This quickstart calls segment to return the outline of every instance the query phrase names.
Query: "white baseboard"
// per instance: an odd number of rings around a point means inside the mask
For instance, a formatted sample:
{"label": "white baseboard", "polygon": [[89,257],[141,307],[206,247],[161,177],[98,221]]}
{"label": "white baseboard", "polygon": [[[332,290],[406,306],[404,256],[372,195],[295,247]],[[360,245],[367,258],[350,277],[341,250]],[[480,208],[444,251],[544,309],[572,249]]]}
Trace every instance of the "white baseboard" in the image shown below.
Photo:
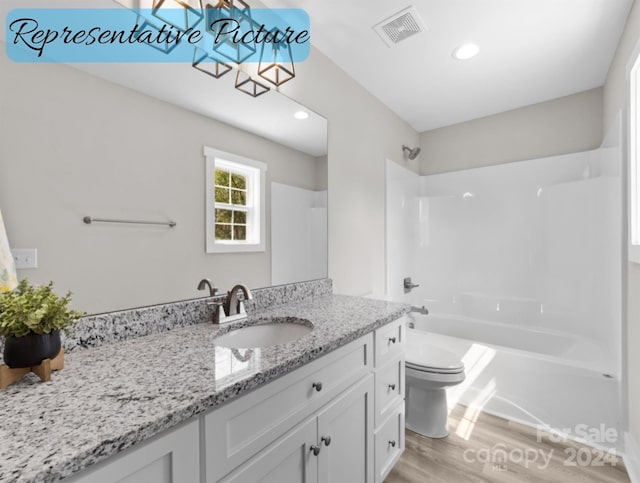
{"label": "white baseboard", "polygon": [[631,434],[627,432],[625,435],[625,450],[624,461],[628,475],[632,483],[640,483],[640,447]]}

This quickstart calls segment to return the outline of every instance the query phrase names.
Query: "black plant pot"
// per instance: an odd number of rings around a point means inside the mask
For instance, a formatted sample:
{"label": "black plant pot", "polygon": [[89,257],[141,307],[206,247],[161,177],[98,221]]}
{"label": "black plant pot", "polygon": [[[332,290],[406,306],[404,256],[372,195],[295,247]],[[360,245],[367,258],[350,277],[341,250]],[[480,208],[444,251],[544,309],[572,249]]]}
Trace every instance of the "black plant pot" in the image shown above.
{"label": "black plant pot", "polygon": [[12,368],[26,368],[36,366],[46,359],[52,359],[60,353],[61,346],[60,331],[53,331],[48,334],[32,334],[22,337],[6,337],[3,356],[5,364]]}

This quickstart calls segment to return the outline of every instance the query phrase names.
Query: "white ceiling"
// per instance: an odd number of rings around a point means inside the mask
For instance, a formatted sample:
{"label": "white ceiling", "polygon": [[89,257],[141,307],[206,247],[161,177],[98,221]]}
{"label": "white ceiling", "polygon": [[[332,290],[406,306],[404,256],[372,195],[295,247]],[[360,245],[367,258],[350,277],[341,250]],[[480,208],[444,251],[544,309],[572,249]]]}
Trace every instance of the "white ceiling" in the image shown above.
{"label": "white ceiling", "polygon": [[[270,8],[303,8],[311,15],[311,42],[375,96],[420,132],[493,114],[591,89],[603,85],[633,0],[404,0],[398,1],[366,0],[262,0]],[[371,27],[412,4],[429,30],[388,48]],[[464,42],[476,42],[481,48],[479,56],[467,61],[456,61],[450,53]]]}
{"label": "white ceiling", "polygon": [[[602,86],[633,0],[403,0],[399,1],[365,0],[261,0],[270,8],[303,8],[310,14],[312,43],[379,99],[420,132],[493,114]],[[295,102],[275,92],[253,99],[233,89],[231,75],[217,81],[185,65],[116,64],[86,65],[76,67],[98,76],[252,132],[316,156],[326,153],[326,122],[318,115],[303,123],[293,120],[290,111],[300,108]],[[373,26],[410,5],[414,6],[427,27],[426,31],[389,48],[373,30]],[[111,0],[4,0],[0,4],[3,18],[11,8],[114,7]],[[480,44],[480,55],[468,61],[456,61],[450,53],[464,41]],[[0,27],[4,39],[4,22]],[[190,86],[176,90],[175,86]]]}

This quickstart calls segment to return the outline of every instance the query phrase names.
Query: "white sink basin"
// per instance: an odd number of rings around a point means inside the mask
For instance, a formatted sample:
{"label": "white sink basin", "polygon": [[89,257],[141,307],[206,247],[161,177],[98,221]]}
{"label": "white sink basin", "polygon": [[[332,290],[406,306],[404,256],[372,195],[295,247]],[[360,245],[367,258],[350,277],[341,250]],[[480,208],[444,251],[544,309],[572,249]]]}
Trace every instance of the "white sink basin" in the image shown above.
{"label": "white sink basin", "polygon": [[214,339],[214,344],[233,349],[267,347],[294,341],[308,334],[313,330],[313,326],[310,322],[303,319],[287,318],[281,319],[271,319],[272,322],[262,323],[234,330]]}

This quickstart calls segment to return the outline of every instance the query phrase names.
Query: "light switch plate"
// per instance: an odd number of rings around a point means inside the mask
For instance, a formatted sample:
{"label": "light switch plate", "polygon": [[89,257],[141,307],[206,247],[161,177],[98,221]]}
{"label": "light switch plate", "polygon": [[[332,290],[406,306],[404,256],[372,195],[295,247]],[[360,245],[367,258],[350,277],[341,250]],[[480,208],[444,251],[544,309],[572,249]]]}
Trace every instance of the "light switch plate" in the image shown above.
{"label": "light switch plate", "polygon": [[38,267],[37,260],[37,249],[14,249],[11,250],[14,260],[15,268],[19,270],[24,269],[34,269]]}

